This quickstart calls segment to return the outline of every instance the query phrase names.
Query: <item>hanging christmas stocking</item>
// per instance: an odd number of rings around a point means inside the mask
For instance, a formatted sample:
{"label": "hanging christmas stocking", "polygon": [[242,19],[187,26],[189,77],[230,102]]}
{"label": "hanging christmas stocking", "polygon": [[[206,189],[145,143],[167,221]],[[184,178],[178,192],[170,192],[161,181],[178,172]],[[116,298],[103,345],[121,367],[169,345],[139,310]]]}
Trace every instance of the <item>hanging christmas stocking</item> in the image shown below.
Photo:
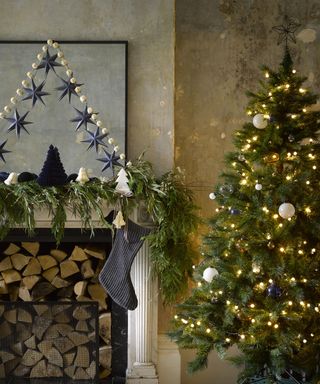
{"label": "hanging christmas stocking", "polygon": [[150,229],[142,227],[128,219],[126,229],[118,229],[116,233],[115,240],[109,256],[99,276],[99,280],[101,284],[110,296],[117,304],[126,309],[133,310],[137,307],[138,303],[130,275],[131,266],[136,255],[143,243],[142,237],[143,237],[150,233]]}

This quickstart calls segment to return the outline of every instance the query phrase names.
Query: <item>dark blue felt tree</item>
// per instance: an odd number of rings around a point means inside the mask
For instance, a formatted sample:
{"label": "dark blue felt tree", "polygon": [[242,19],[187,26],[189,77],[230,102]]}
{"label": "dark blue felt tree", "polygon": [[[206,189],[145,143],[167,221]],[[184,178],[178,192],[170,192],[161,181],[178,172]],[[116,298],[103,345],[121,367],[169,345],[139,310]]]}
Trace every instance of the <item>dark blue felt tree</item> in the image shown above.
{"label": "dark blue felt tree", "polygon": [[58,149],[52,145],[50,145],[47,155],[46,159],[43,166],[38,178],[37,181],[41,186],[60,186],[66,184],[67,176],[60,158],[60,155]]}

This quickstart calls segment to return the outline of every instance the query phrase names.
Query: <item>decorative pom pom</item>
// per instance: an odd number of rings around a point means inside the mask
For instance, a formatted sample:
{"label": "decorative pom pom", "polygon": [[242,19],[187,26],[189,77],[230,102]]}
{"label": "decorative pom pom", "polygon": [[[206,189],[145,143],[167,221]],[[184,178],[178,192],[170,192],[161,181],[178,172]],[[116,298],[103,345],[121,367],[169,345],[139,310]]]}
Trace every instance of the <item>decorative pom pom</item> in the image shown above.
{"label": "decorative pom pom", "polygon": [[38,176],[32,173],[27,172],[23,172],[19,174],[18,178],[18,182],[27,182],[31,181],[36,180]]}
{"label": "decorative pom pom", "polygon": [[69,175],[66,180],[66,183],[75,182],[78,176],[78,174],[74,173],[73,173]]}
{"label": "decorative pom pom", "polygon": [[0,172],[0,182],[3,182],[8,178],[9,174],[8,172]]}

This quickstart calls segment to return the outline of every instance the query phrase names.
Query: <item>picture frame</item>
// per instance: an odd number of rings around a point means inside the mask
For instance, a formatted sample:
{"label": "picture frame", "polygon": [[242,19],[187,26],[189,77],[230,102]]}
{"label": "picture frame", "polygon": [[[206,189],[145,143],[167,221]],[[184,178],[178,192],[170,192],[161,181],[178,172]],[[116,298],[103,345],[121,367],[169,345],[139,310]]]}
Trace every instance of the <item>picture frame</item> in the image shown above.
{"label": "picture frame", "polygon": [[[90,176],[112,176],[111,169],[101,172],[104,164],[96,160],[104,156],[103,147],[99,146],[99,152],[95,153],[95,148],[87,149],[90,143],[82,142],[88,139],[85,129],[76,130],[76,123],[69,121],[77,116],[76,108],[82,110],[86,104],[80,102],[79,97],[72,95],[70,104],[67,95],[59,101],[62,92],[56,89],[62,84],[62,79],[68,80],[64,67],[55,67],[56,77],[51,69],[46,76],[43,69],[36,71],[34,81],[38,84],[45,80],[43,91],[51,94],[43,97],[44,104],[38,101],[33,107],[30,99],[17,103],[20,115],[28,112],[25,120],[34,122],[26,127],[30,135],[22,129],[20,138],[13,132],[8,132],[9,122],[5,120],[0,120],[0,143],[7,141],[5,149],[12,152],[4,154],[5,162],[1,164],[1,171],[21,173],[25,171],[39,174],[44,161],[50,144],[57,147],[67,174],[77,173],[80,167],[85,167],[88,171]],[[87,106],[92,108],[109,132],[105,140],[107,145],[106,150],[112,152],[113,146],[108,145],[108,138],[112,137],[119,148],[119,153],[127,154],[127,141],[128,59],[128,41],[105,41],[63,40],[58,42],[70,67],[74,71],[73,75],[81,86],[81,94],[88,96]],[[10,99],[17,96],[15,91],[22,86],[20,82],[24,79],[29,80],[25,73],[31,70],[32,63],[38,63],[37,54],[44,53],[41,48],[47,43],[43,41],[25,41],[19,40],[13,41],[1,40],[0,45],[0,110],[6,105],[10,105]],[[95,125],[88,124],[88,129],[93,132],[97,129]],[[56,53],[53,47],[49,47],[50,55]]]}

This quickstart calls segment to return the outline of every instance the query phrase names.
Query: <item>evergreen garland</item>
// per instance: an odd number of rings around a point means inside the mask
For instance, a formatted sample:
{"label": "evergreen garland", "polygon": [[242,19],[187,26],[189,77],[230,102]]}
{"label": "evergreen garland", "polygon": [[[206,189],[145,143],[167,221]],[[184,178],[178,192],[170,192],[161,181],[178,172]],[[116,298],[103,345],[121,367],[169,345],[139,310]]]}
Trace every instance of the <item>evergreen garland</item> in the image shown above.
{"label": "evergreen garland", "polygon": [[35,181],[19,183],[8,186],[4,183],[0,183],[0,214],[2,219],[0,225],[0,240],[4,239],[11,228],[23,227],[29,236],[33,236],[36,225],[35,218],[35,210],[47,210],[52,217],[51,228],[52,233],[58,244],[62,240],[68,211],[72,213],[81,220],[83,229],[90,229],[94,236],[94,224],[92,220],[92,212],[96,213],[104,227],[112,230],[112,226],[104,219],[103,206],[109,205],[113,206],[120,205],[125,218],[140,204],[144,203],[156,229],[148,237],[152,251],[152,258],[153,270],[158,276],[164,302],[171,303],[187,288],[187,277],[191,275],[192,268],[196,255],[190,244],[192,233],[196,230],[199,220],[191,193],[185,186],[181,172],[170,172],[159,178],[155,177],[150,163],[139,158],[136,163],[126,168],[127,176],[129,180],[128,185],[133,193],[132,197],[120,196],[115,190],[116,178],[103,182],[97,179],[83,185],[73,182],[62,186],[42,187]]}

